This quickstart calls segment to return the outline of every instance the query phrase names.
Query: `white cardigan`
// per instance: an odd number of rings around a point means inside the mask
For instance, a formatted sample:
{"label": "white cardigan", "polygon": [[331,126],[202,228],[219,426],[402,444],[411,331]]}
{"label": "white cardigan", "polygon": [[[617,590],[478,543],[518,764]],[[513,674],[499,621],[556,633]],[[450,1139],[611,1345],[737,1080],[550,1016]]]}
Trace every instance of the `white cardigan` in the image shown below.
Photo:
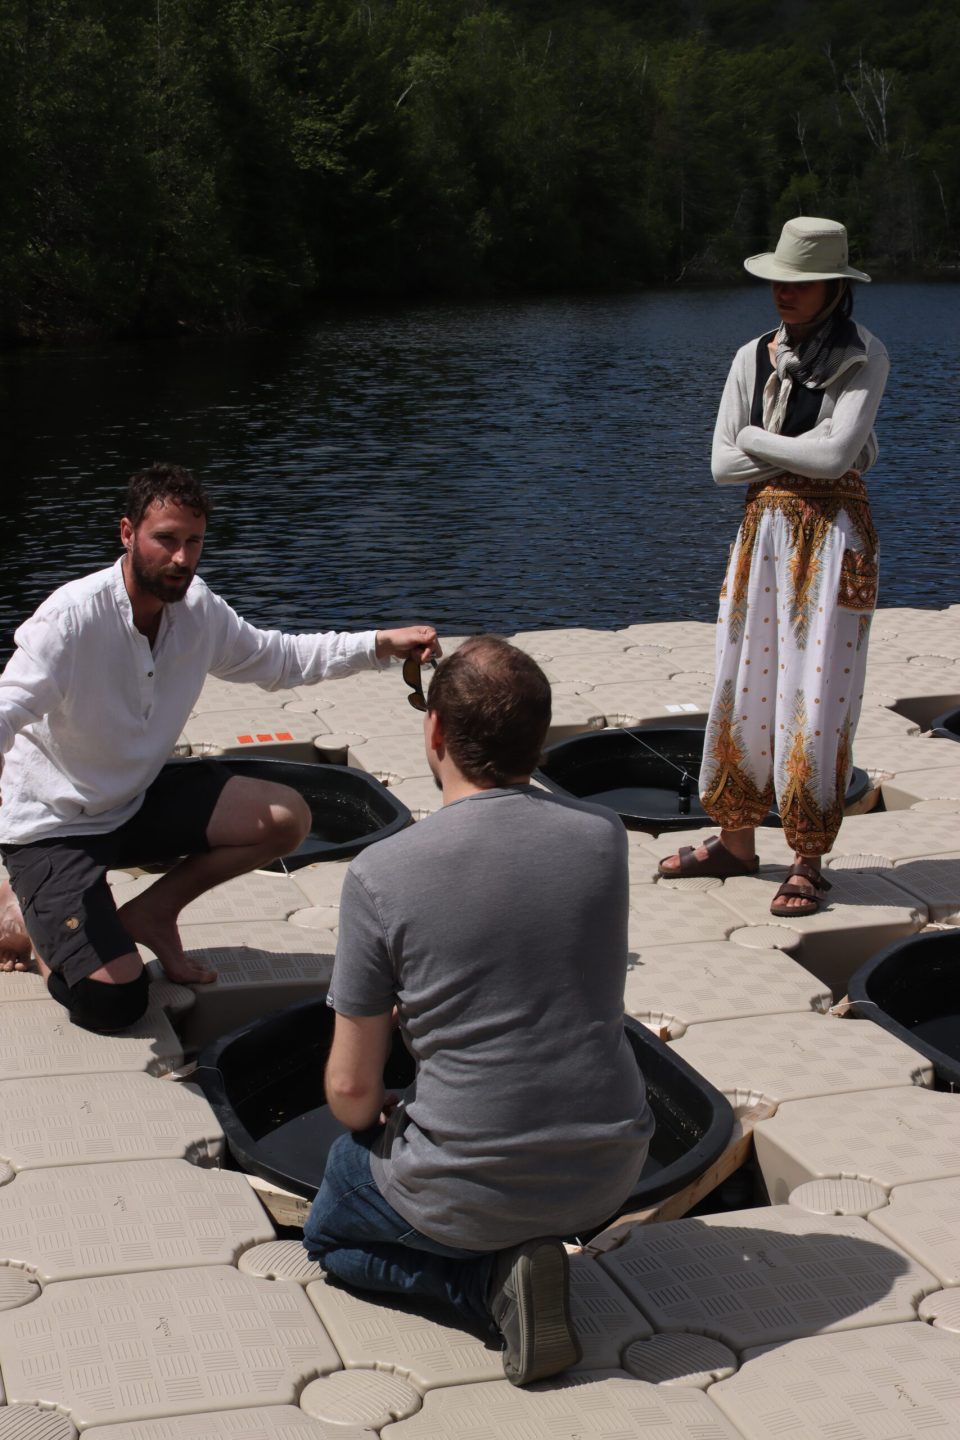
{"label": "white cardigan", "polygon": [[775,434],[749,423],[755,384],[759,337],[744,345],[736,354],[727,378],[716,423],[712,449],[712,473],[717,484],[750,483],[769,479],[784,472],[810,478],[837,478],[852,468],[865,473],[875,462],[879,452],[873,426],[889,370],[887,350],[876,337],[858,323],[857,330],[866,350],[866,363],[852,367],[824,391],[816,426],[798,437]]}

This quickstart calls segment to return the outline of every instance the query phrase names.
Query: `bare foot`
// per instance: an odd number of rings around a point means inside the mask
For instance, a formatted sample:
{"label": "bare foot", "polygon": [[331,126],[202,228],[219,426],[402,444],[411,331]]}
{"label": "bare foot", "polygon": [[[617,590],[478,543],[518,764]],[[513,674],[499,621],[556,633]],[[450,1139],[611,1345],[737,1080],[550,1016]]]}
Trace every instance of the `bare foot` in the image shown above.
{"label": "bare foot", "polygon": [[[807,902],[805,897],[818,898],[818,893],[812,883],[801,875],[795,875],[791,877],[790,883],[803,891],[804,896],[784,896],[779,903],[787,909],[808,910]],[[820,860],[802,856],[794,855],[794,863],[802,863],[819,873],[821,866]]]}
{"label": "bare foot", "polygon": [[184,951],[175,919],[150,908],[148,892],[128,902],[118,910],[118,918],[133,940],[148,947],[156,956],[167,977],[172,981],[184,984],[208,984],[216,980],[217,972],[188,957]]}
{"label": "bare foot", "polygon": [[3,881],[0,885],[0,973],[29,972],[37,969],[32,960],[32,946],[24,925],[19,905],[8,881]]}

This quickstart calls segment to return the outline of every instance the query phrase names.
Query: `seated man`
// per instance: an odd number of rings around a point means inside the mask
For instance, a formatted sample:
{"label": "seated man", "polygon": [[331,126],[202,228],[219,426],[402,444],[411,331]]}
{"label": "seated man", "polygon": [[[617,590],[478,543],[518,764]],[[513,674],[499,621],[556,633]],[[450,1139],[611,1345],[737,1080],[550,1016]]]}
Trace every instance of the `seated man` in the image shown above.
{"label": "seated man", "polygon": [[[197,480],[182,468],[158,463],[131,478],[120,536],[124,554],[113,566],[57,589],[16,632],[17,649],[0,678],[0,750],[3,760],[0,849],[26,928],[11,923],[10,893],[1,894],[0,969],[23,968],[31,941],[50,994],[68,1008],[74,1022],[103,1032],[127,1028],[147,1009],[147,982],[137,943],[149,946],[171,980],[206,984],[216,975],[184,955],[176,920],[184,906],[211,887],[293,851],[309,831],[312,817],[304,800],[288,786],[236,776],[212,759],[167,763],[208,674],[273,689],[312,684],[401,656],[425,659],[440,652],[432,626],[354,634],[287,635],[250,626],[196,576],[211,503]],[[117,912],[106,878],[108,868],[187,857]]]}
{"label": "seated man", "polygon": [[[439,812],[364,852],[350,866],[342,894],[338,942],[329,1002],[337,1013],[325,1084],[331,1110],[353,1132],[336,1140],[303,1235],[307,1251],[334,1277],[360,1289],[445,1300],[468,1322],[500,1330],[507,1378],[519,1385],[554,1374],[580,1358],[569,1317],[567,1257],[559,1238],[598,1227],[616,1212],[637,1184],[654,1124],[622,1021],[627,954],[628,871],[626,831],[613,812],[530,786],[550,719],[550,685],[532,658],[499,638],[472,638],[435,670],[423,722],[427,760],[444,798]],[[394,1010],[417,1070],[413,1096],[402,1105],[383,1089],[383,1068],[391,1043]]]}

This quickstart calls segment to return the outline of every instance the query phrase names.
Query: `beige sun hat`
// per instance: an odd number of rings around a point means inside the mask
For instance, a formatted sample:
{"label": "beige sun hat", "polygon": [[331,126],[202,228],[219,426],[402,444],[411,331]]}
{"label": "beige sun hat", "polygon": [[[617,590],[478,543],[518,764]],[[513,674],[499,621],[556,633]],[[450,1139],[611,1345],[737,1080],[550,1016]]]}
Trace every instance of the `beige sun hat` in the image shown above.
{"label": "beige sun hat", "polygon": [[766,281],[799,282],[844,278],[870,283],[870,276],[849,265],[847,231],[841,223],[820,217],[797,216],[786,222],[775,250],[749,257],[744,262],[745,270]]}

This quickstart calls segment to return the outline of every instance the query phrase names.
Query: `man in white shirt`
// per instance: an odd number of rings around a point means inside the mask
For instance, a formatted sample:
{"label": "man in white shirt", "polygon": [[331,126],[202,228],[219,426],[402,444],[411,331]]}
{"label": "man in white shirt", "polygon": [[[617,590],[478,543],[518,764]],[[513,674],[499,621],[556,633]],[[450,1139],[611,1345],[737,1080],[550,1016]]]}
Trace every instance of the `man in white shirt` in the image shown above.
{"label": "man in white shirt", "polygon": [[[196,576],[210,507],[205,491],[187,470],[160,463],[132,477],[120,530],[124,556],[113,566],[60,588],[16,632],[17,649],[0,678],[0,750],[3,760],[0,850],[24,918],[25,936],[7,932],[4,969],[15,967],[28,934],[50,994],[68,1008],[75,1023],[106,1032],[125,1028],[141,1016],[147,1005],[147,983],[137,944],[148,945],[171,980],[206,984],[216,975],[184,954],[176,920],[186,904],[214,886],[293,851],[312,823],[307,803],[290,787],[234,776],[213,760],[166,764],[208,674],[273,689],[311,684],[408,656],[424,661],[441,653],[431,625],[349,634],[290,635],[249,626]],[[186,856],[143,893],[117,911],[105,878],[108,868]]]}

